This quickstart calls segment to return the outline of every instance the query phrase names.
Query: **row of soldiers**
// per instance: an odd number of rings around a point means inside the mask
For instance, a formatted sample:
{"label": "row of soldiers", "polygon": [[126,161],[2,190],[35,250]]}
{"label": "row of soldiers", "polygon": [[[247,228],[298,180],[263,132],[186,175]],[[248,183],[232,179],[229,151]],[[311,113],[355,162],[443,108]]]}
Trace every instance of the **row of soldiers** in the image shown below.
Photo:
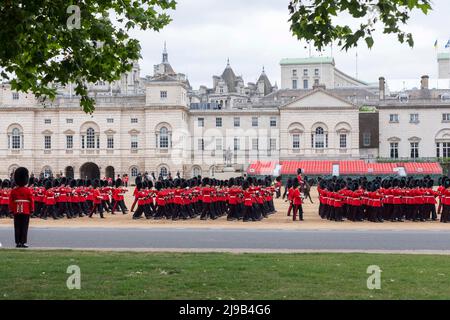
{"label": "row of soldiers", "polygon": [[259,221],[276,212],[273,201],[273,196],[275,189],[269,176],[264,179],[245,178],[240,177],[227,180],[221,180],[206,178],[199,176],[188,180],[179,178],[156,181],[154,185],[151,181],[144,181],[137,179],[134,194],[135,199],[131,210],[137,205],[137,209],[134,213],[133,219],[139,219],[144,216],[148,219],[161,219],[184,220],[198,217],[202,220],[210,219],[214,220],[225,215],[228,221],[241,220],[245,222],[250,221]]}
{"label": "row of soldiers", "polygon": [[[33,197],[33,211],[30,217],[46,219],[50,217],[56,220],[63,218],[72,219],[78,217],[88,216],[92,218],[94,214],[98,213],[102,219],[105,211],[114,214],[119,210],[124,214],[128,214],[128,210],[125,204],[124,195],[128,190],[122,186],[123,182],[119,177],[116,181],[98,180],[68,179],[64,177],[57,179],[38,179],[31,177],[26,187],[30,189]],[[14,181],[6,179],[0,182],[0,217],[12,217],[9,206],[10,195],[15,185]]]}
{"label": "row of soldiers", "polygon": [[[336,221],[347,219],[351,221],[363,221],[380,222],[389,221],[393,222],[414,221],[437,221],[439,213],[441,216],[440,221],[446,223],[450,221],[450,180],[447,176],[439,179],[438,188],[434,189],[434,181],[429,175],[422,179],[406,178],[391,178],[383,179],[379,177],[372,181],[364,177],[353,179],[349,178],[345,180],[334,177],[330,179],[318,179],[319,207],[319,214],[321,218]],[[435,207],[439,202],[438,211]]]}

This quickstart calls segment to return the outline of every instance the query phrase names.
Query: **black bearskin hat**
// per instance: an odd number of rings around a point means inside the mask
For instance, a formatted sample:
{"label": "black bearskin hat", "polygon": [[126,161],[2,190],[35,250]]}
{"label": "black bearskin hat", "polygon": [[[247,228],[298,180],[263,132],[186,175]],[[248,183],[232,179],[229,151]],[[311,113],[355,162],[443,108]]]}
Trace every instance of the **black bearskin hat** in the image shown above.
{"label": "black bearskin hat", "polygon": [[122,181],[119,177],[115,182],[115,187],[117,188],[122,186]]}
{"label": "black bearskin hat", "polygon": [[16,185],[20,187],[25,187],[23,186],[27,185],[29,178],[29,170],[23,167],[19,167],[21,168],[17,168],[14,173],[14,181]]}

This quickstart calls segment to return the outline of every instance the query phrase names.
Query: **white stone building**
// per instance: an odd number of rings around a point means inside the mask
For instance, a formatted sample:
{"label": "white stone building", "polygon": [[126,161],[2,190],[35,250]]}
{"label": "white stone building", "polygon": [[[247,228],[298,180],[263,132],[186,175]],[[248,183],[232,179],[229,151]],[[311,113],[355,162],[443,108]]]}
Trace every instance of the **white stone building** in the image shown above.
{"label": "white stone building", "polygon": [[281,89],[310,89],[321,84],[326,86],[326,88],[332,89],[342,87],[367,87],[368,84],[360,80],[354,78],[336,68],[334,58],[330,57],[312,57],[310,58],[300,58],[292,59],[290,58],[282,59],[280,63],[281,69]]}
{"label": "white stone building", "polygon": [[[0,177],[5,176],[19,166],[27,166],[35,175],[43,172],[78,177],[112,176],[125,173],[132,176],[145,172],[167,175],[170,171],[174,177],[177,171],[186,178],[197,174],[213,176],[220,174],[226,166],[231,166],[238,174],[246,170],[250,162],[257,160],[336,159],[375,159],[379,156],[390,157],[391,143],[398,143],[398,158],[409,157],[411,143],[419,142],[419,157],[449,157],[450,136],[448,118],[450,102],[442,98],[447,92],[425,89],[386,96],[384,85],[373,87],[350,77],[335,68],[334,61],[318,61],[323,68],[316,78],[317,58],[296,59],[281,64],[282,90],[272,84],[263,70],[257,82],[244,84],[243,78],[236,75],[229,62],[221,76],[214,76],[212,88],[202,86],[197,90],[193,90],[184,74],[176,73],[169,62],[168,51],[164,49],[162,62],[154,67],[154,76],[141,78],[138,64],[120,80],[113,83],[99,83],[90,85],[90,94],[96,98],[96,112],[89,116],[80,110],[78,98],[73,95],[70,87],[60,88],[58,97],[45,107],[31,95],[13,92],[8,84],[3,84],[0,91],[0,153]],[[292,89],[292,68],[296,66],[299,78],[303,79],[304,66],[308,66],[308,89]],[[420,122],[412,124],[407,121],[412,113],[418,113]],[[391,114],[399,114],[399,124],[386,121]],[[365,107],[373,108],[374,112],[361,116]],[[404,102],[404,94],[408,94],[408,102]],[[438,143],[440,152],[436,155]]]}
{"label": "white stone building", "polygon": [[449,90],[445,90],[429,89],[428,84],[429,81],[428,76],[423,76],[420,82],[420,89],[402,92],[390,97],[382,97],[378,105],[379,115],[380,137],[379,152],[380,158],[399,159],[413,159],[428,158],[432,159],[441,158],[450,158],[450,101]]}

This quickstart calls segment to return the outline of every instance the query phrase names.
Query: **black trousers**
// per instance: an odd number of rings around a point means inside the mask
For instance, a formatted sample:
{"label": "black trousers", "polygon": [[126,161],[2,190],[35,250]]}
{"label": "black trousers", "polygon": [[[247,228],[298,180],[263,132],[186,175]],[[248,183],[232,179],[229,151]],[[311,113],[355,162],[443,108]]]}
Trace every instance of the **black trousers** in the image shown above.
{"label": "black trousers", "polygon": [[16,245],[19,244],[26,244],[30,217],[29,215],[21,214],[16,214],[18,215],[14,215],[14,221],[15,237],[15,241]]}

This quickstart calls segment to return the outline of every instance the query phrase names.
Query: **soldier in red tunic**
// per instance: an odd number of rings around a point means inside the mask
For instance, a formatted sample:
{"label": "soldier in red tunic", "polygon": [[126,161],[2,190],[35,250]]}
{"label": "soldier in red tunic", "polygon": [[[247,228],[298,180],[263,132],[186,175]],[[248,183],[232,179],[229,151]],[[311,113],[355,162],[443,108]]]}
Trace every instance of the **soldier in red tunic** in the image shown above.
{"label": "soldier in red tunic", "polygon": [[21,167],[15,170],[14,175],[15,188],[11,192],[9,199],[9,210],[13,213],[14,217],[15,241],[17,248],[27,248],[27,238],[30,215],[34,210],[34,205],[32,192],[29,188],[25,187],[27,185],[29,178],[29,171],[25,168]]}

